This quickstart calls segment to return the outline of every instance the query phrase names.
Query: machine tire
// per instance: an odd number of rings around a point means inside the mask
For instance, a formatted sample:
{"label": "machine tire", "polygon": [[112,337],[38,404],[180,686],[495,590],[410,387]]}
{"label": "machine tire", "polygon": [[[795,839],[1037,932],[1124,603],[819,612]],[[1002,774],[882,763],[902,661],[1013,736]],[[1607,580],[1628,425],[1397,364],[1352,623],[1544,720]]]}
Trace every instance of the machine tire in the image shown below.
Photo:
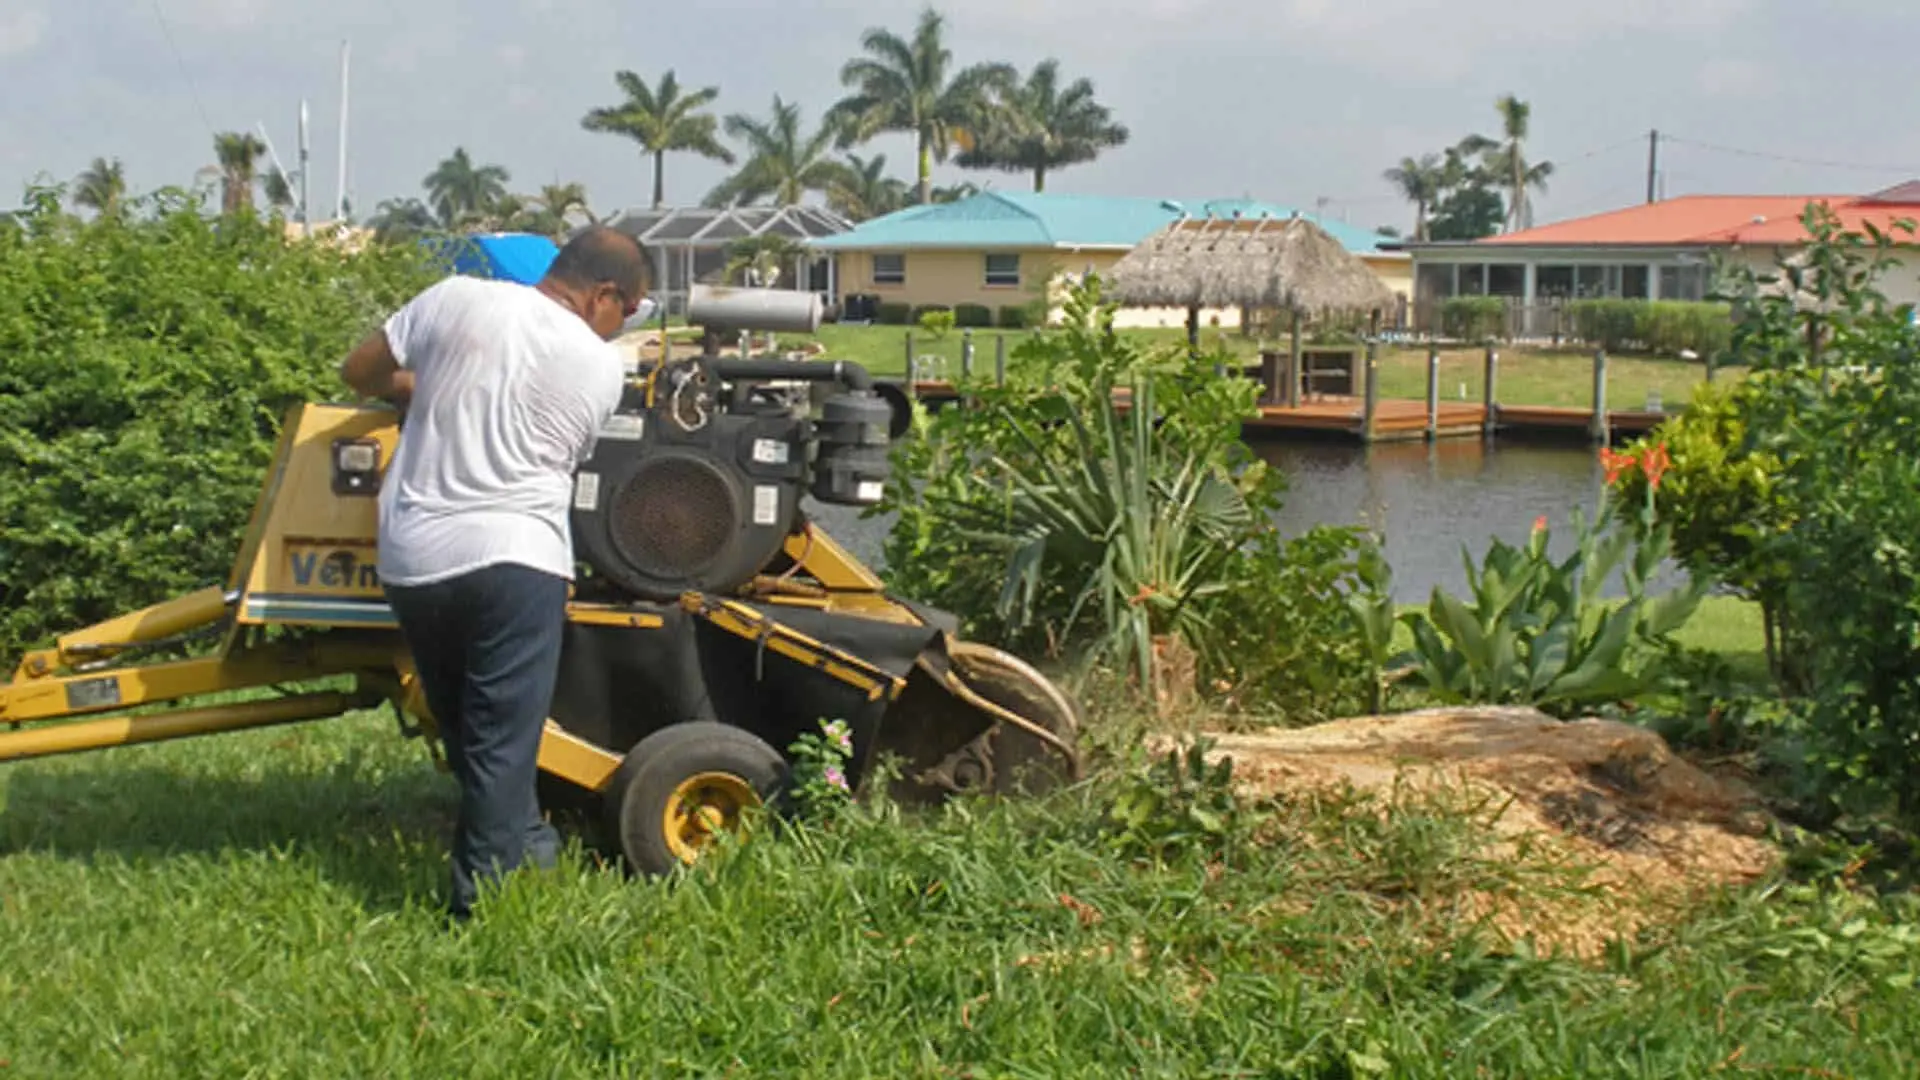
{"label": "machine tire", "polygon": [[663,875],[695,861],[707,834],[737,828],[741,811],[772,803],[785,784],[790,770],[783,756],[764,740],[740,728],[709,721],[678,723],[648,735],[629,751],[606,791],[607,824],[629,866],[643,875]]}

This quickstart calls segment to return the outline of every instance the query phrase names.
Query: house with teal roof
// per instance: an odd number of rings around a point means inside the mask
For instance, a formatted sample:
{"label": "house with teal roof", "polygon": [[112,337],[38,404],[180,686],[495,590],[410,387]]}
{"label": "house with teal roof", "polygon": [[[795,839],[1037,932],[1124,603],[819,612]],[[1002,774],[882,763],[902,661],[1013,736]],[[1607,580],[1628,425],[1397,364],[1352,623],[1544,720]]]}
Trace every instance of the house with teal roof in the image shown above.
{"label": "house with teal roof", "polygon": [[[997,325],[1017,325],[1036,316],[1044,296],[1049,320],[1057,316],[1060,293],[1069,277],[1104,270],[1156,232],[1180,218],[1311,218],[1370,267],[1395,291],[1409,297],[1413,288],[1409,256],[1386,248],[1389,238],[1352,226],[1251,199],[1180,200],[1054,193],[987,191],[953,202],[912,207],[864,222],[847,231],[806,241],[807,248],[831,258],[830,291],[842,302],[858,297],[899,314],[902,309],[972,305],[989,309]],[[1139,326],[1184,326],[1186,310],[1126,309],[1116,314],[1116,324]],[[1239,324],[1239,311],[1203,312],[1206,320],[1225,327]]]}

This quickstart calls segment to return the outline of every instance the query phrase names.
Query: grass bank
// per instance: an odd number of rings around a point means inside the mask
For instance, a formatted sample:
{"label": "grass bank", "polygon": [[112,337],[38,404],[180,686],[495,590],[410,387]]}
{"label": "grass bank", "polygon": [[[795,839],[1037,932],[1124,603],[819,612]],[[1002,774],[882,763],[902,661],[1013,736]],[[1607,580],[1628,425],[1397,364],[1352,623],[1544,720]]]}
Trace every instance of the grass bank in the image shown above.
{"label": "grass bank", "polygon": [[[380,712],[335,722],[7,765],[0,775],[0,1060],[17,1076],[341,1075],[1224,1076],[1698,1076],[1724,1070],[1851,1076],[1910,1075],[1920,1021],[1909,1000],[1920,947],[1913,925],[1849,894],[1792,886],[1707,897],[1592,957],[1545,955],[1498,933],[1491,905],[1602,903],[1584,869],[1544,854],[1496,850],[1481,807],[1415,800],[1390,807],[1339,801],[1239,805],[1206,846],[1208,790],[1120,772],[1044,803],[968,806],[920,824],[859,817],[833,828],[749,844],[732,858],[675,882],[637,882],[576,855],[556,873],[523,877],[465,932],[442,931],[435,916],[454,792]],[[1163,806],[1129,832],[1107,818],[1117,799],[1148,792]]]}
{"label": "grass bank", "polygon": [[[1589,349],[1502,347],[1497,388],[1499,401],[1511,405],[1589,406],[1592,394],[1592,354]],[[1650,356],[1610,355],[1608,389],[1611,408],[1642,408],[1655,398],[1667,409],[1683,405],[1706,376],[1703,364]],[[825,347],[827,357],[857,361],[877,374],[897,377],[905,372],[907,327],[826,325],[812,338]],[[1425,399],[1428,354],[1424,347],[1384,347],[1379,354],[1381,393],[1386,398]],[[1477,349],[1448,349],[1441,352],[1440,391],[1444,400],[1482,401],[1484,381],[1484,351]],[[961,333],[956,330],[939,340],[916,328],[913,335],[916,355],[937,357],[953,375],[961,371]],[[991,372],[999,338],[1006,338],[1009,355],[1030,331],[975,330],[974,337],[977,371]],[[1173,346],[1185,341],[1182,328],[1124,329],[1125,336],[1150,345]],[[1233,333],[1214,332],[1203,338],[1209,346],[1217,341],[1243,360],[1258,356],[1258,344]],[[1743,372],[1736,368],[1716,372],[1716,379],[1737,378]],[[783,336],[782,344],[798,349],[806,339]]]}

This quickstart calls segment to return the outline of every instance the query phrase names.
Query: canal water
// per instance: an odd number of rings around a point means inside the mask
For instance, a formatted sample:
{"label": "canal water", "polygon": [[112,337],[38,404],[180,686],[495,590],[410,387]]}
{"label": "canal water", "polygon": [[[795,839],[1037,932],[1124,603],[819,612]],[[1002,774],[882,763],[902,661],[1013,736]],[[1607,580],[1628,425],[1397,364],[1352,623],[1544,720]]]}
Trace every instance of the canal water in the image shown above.
{"label": "canal water", "polygon": [[[1359,525],[1380,534],[1393,571],[1395,600],[1405,603],[1425,603],[1435,585],[1461,596],[1468,583],[1461,556],[1463,544],[1477,566],[1492,538],[1523,545],[1536,518],[1544,516],[1552,527],[1549,551],[1561,557],[1572,549],[1572,513],[1579,507],[1591,518],[1600,504],[1604,475],[1594,448],[1583,444],[1461,438],[1426,442],[1373,444],[1257,440],[1250,445],[1288,477],[1288,491],[1276,520],[1283,534],[1296,535],[1318,524]],[[880,555],[890,518],[861,519],[860,511],[809,502],[808,511],[856,554],[877,568],[885,567]]]}

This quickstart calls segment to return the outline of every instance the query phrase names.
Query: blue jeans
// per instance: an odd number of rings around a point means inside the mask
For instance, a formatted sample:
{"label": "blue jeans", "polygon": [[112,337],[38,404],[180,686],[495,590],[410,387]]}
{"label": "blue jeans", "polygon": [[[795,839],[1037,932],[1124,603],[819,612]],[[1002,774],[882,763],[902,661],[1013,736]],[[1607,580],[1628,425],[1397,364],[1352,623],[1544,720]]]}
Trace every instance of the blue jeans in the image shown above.
{"label": "blue jeans", "polygon": [[536,788],[537,756],[557,677],[567,598],[566,580],[521,565],[499,564],[423,586],[384,586],[416,667],[462,795],[452,849],[450,913],[459,920],[469,916],[480,886],[524,865],[554,866],[559,847],[558,833],[541,818]]}

